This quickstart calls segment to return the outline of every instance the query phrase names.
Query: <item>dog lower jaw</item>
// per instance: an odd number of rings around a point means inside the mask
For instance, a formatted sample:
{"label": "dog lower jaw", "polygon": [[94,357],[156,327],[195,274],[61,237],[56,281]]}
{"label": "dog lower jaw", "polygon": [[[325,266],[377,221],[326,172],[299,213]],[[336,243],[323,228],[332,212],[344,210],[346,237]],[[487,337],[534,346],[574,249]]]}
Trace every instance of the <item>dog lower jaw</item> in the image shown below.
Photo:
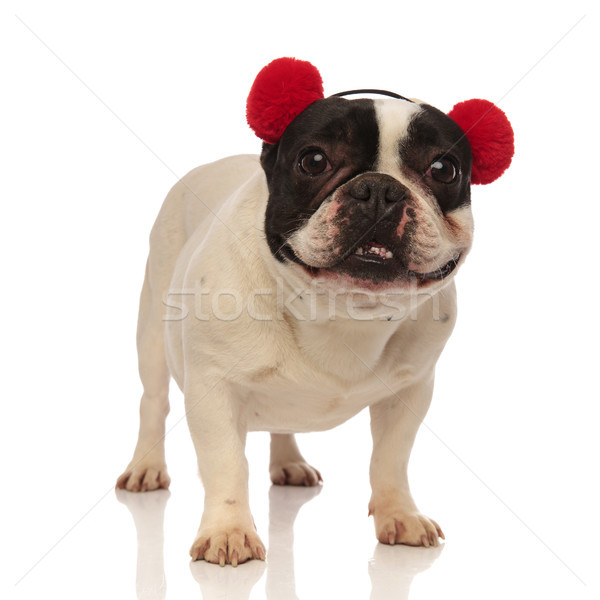
{"label": "dog lower jaw", "polygon": [[[389,277],[393,272],[395,259],[382,258],[376,255],[365,257],[353,254],[341,263],[333,267],[315,267],[304,263],[297,259],[295,261],[314,283],[335,284],[349,290],[363,290],[371,292],[383,292],[400,290],[406,292],[438,286],[445,283],[455,272],[462,257],[462,253],[458,253],[449,261],[434,271],[424,273],[403,268],[399,270],[395,276]],[[361,262],[358,269],[352,268],[351,262]]]}
{"label": "dog lower jaw", "polygon": [[409,277],[416,277],[419,281],[432,283],[436,281],[440,281],[447,278],[452,273],[455,271],[463,253],[458,253],[449,261],[441,267],[431,272],[425,273],[409,270]]}
{"label": "dog lower jaw", "polygon": [[463,255],[462,251],[457,252],[451,260],[435,270],[425,273],[408,269],[385,247],[375,242],[371,242],[345,255],[341,261],[334,265],[325,267],[317,267],[306,263],[297,255],[289,244],[284,244],[279,251],[284,262],[293,263],[300,266],[311,282],[336,285],[345,289],[378,293],[393,291],[409,292],[438,286],[454,273]]}

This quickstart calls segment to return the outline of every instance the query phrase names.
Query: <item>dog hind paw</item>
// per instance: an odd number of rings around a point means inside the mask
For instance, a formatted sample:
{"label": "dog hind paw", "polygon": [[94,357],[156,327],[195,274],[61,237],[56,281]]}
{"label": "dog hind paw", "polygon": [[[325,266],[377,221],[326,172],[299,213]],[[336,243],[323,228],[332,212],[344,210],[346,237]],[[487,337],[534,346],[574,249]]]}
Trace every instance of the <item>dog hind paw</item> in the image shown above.
{"label": "dog hind paw", "polygon": [[283,464],[279,462],[270,466],[270,477],[272,482],[277,485],[290,485],[311,487],[317,485],[324,480],[318,470],[303,461],[296,461]]}

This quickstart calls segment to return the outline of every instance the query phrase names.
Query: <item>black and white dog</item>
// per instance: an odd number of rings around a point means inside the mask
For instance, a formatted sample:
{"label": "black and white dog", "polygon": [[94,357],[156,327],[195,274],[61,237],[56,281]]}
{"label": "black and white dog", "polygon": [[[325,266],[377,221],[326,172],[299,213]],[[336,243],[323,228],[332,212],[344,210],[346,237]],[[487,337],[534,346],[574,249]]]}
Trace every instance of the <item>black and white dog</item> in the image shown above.
{"label": "black and white dog", "polygon": [[138,322],[139,369],[143,385],[139,439],[132,460],[116,485],[131,491],[152,490],[170,485],[163,452],[170,376],[183,389],[188,421],[205,490],[204,511],[191,556],[223,565],[265,558],[265,549],[255,529],[248,502],[248,467],[244,452],[246,433],[258,430],[271,432],[270,477],[275,484],[318,485],[322,475],[303,459],[293,433],[331,429],[369,406],[373,444],[370,474],[372,493],[369,508],[380,543],[435,546],[443,534],[437,522],[419,512],[408,489],[407,464],[416,433],[431,401],[436,362],[453,328],[456,312],[454,276],[471,248],[473,225],[470,201],[470,183],[490,183],[509,166],[513,152],[512,129],[501,110],[480,99],[461,103],[448,115],[428,105],[400,97],[355,98],[322,96],[321,76],[309,62],[280,58],[260,71],[248,100],[248,123],[265,142],[261,156],[237,156],[195,169],[176,184],[167,197],[153,229]]}

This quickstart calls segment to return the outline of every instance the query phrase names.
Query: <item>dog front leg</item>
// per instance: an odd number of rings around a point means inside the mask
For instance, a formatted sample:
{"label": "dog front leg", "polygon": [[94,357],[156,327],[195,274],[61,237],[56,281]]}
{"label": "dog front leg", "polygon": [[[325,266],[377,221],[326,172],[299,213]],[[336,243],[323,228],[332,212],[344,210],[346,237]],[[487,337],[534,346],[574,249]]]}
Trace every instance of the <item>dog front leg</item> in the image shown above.
{"label": "dog front leg", "polygon": [[205,495],[204,509],[198,533],[190,551],[193,560],[204,560],[213,563],[238,565],[252,558],[264,560],[266,551],[256,531],[249,507],[248,478],[248,466],[244,451],[246,435],[246,424],[239,404],[225,382],[221,382],[212,387],[203,385],[196,385],[186,382],[184,393],[188,424],[197,455],[200,476],[204,485]]}
{"label": "dog front leg", "polygon": [[369,514],[374,516],[376,535],[379,541],[386,544],[401,543],[416,546],[438,546],[438,537],[444,538],[444,534],[437,523],[419,512],[411,496],[407,475],[408,460],[419,427],[429,407],[433,390],[433,375],[427,381],[414,385],[396,396],[383,401],[371,407],[371,427],[374,445],[370,469],[370,475],[372,494],[369,506]]}

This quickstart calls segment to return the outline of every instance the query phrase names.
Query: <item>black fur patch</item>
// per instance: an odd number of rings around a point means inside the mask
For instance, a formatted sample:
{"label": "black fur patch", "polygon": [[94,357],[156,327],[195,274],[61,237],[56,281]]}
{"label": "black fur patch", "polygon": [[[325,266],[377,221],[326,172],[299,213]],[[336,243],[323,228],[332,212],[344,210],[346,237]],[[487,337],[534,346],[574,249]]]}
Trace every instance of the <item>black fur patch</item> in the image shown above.
{"label": "black fur patch", "polygon": [[[411,171],[410,175],[419,177],[421,182],[430,189],[435,196],[442,211],[447,213],[459,207],[470,203],[470,179],[472,159],[469,142],[459,126],[449,117],[434,107],[427,105],[422,105],[422,111],[415,116],[409,126],[407,139],[401,144],[400,153],[404,165]],[[453,183],[447,184],[438,182],[426,175],[427,170],[432,163],[442,156],[450,158],[458,168],[459,172],[457,179]]]}
{"label": "black fur patch", "polygon": [[[265,232],[267,241],[274,256],[280,260],[295,258],[285,247],[283,242],[311,216],[330,193],[360,173],[373,170],[377,156],[379,133],[373,101],[367,99],[349,100],[333,97],[317,101],[304,110],[288,127],[277,145],[264,144],[260,161],[266,174],[270,195],[265,217]],[[299,162],[306,150],[317,150],[325,154],[331,165],[331,169],[321,175],[309,176],[302,172]]]}

